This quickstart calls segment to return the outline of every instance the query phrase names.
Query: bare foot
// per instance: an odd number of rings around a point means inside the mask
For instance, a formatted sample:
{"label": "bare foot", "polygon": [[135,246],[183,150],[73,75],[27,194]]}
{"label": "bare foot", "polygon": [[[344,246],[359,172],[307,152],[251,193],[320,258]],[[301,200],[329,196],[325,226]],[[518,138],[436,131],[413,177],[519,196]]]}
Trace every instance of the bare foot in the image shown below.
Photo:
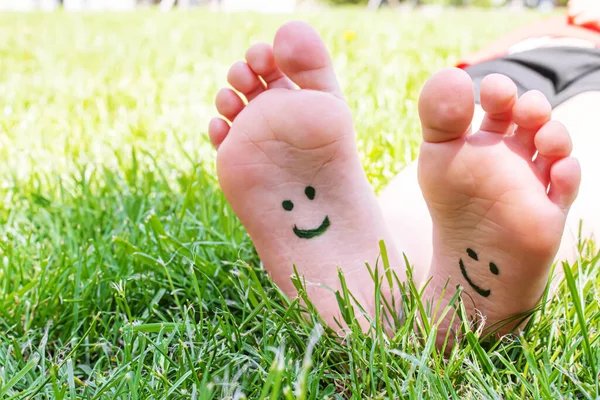
{"label": "bare foot", "polygon": [[477,310],[486,320],[486,327],[500,328],[497,323],[513,318],[512,322],[504,324],[497,333],[507,333],[518,325],[513,317],[533,309],[539,302],[547,282],[549,271],[559,246],[569,208],[577,196],[581,173],[577,160],[569,157],[572,146],[569,134],[562,124],[550,121],[551,106],[540,92],[528,92],[518,99],[516,86],[503,75],[489,75],[481,86],[481,106],[487,112],[479,132],[471,134],[470,125],[474,110],[474,97],[471,79],[462,70],[448,69],[435,74],[424,87],[419,104],[424,140],[419,159],[419,182],[433,220],[433,259],[430,273],[433,279],[428,288],[428,296],[439,299],[444,285],[448,282],[447,302],[458,284],[464,288],[463,300],[470,314]]}
{"label": "bare foot", "polygon": [[[326,47],[316,32],[305,23],[293,22],[282,26],[276,34],[273,47],[267,44],[256,44],[246,52],[246,62],[238,62],[232,66],[228,76],[229,83],[247,98],[248,105],[232,89],[222,89],[217,96],[216,105],[220,114],[232,123],[231,127],[224,119],[216,118],[211,121],[209,131],[212,142],[218,150],[217,162],[219,181],[226,198],[252,238],[262,262],[276,284],[290,297],[298,295],[291,281],[294,264],[306,280],[309,296],[326,322],[335,327],[334,318],[341,320],[335,294],[322,285],[339,291],[338,266],[344,272],[351,291],[370,314],[374,314],[373,282],[365,266],[365,261],[374,267],[379,254],[378,241],[382,239],[391,244],[375,195],[363,171],[355,145],[355,135],[351,114],[338,85]],[[389,248],[391,262],[396,263],[399,259],[395,251]]]}

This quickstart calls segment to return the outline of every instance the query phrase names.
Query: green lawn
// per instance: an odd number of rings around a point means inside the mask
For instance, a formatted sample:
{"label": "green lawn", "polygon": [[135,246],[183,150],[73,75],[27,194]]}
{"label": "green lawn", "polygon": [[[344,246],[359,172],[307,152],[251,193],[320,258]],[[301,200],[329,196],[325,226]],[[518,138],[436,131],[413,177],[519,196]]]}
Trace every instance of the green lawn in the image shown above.
{"label": "green lawn", "polygon": [[[470,398],[475,399],[570,398],[595,399],[599,397],[600,257],[591,245],[582,245],[582,263],[566,269],[574,273],[555,299],[545,301],[524,335],[481,347],[478,332],[469,332],[447,360],[436,352],[428,326],[413,330],[419,296],[408,288],[403,312],[407,323],[390,339],[379,330],[369,338],[355,329],[344,342],[323,333],[302,318],[299,303],[286,300],[267,278],[246,233],[221,196],[214,172],[214,156],[206,136],[206,124],[215,111],[211,100],[224,81],[229,64],[241,57],[250,42],[270,40],[285,16],[144,13],[118,15],[0,15],[0,398],[70,399],[125,398],[137,399],[286,398]],[[368,174],[377,190],[417,154],[419,136],[416,101],[421,84],[434,70],[454,64],[458,56],[537,16],[479,12],[447,13],[437,20],[418,15],[330,11],[305,16],[322,34],[333,52],[335,64],[355,117],[361,155]]]}

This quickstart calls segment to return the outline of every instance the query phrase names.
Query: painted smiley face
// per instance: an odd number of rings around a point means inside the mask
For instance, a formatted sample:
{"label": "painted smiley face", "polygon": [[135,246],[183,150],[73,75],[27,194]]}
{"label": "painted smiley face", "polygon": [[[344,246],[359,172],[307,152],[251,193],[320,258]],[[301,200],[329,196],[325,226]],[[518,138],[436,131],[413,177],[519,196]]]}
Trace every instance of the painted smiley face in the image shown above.
{"label": "painted smiley face", "polygon": [[[479,294],[484,297],[489,297],[491,293],[491,289],[483,289],[472,281],[468,275],[464,264],[462,259],[460,259],[459,263],[462,275],[472,288]],[[489,266],[490,272],[495,275],[499,275],[499,271],[497,265],[490,261]],[[478,256],[476,252],[469,248],[466,251],[469,257],[474,260],[478,262]]]}
{"label": "painted smiley face", "polygon": [[[299,229],[295,224],[293,230],[293,231],[298,238],[305,239],[310,239],[322,235],[329,227],[331,225],[328,216],[325,216],[324,220],[319,227],[312,229]],[[308,199],[311,200],[315,199],[316,192],[315,188],[311,186],[307,186],[305,189],[305,194]],[[294,203],[290,200],[286,200],[282,202],[282,207],[287,211],[292,211],[294,207]]]}

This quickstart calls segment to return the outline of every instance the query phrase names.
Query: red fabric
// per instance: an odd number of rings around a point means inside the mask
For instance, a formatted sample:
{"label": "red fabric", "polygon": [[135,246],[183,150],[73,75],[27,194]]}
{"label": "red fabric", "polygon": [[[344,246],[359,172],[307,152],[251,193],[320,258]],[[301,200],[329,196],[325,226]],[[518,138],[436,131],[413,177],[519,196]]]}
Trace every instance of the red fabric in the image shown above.
{"label": "red fabric", "polygon": [[583,27],[572,25],[572,20],[562,17],[556,17],[528,25],[517,30],[499,39],[480,51],[470,54],[458,62],[457,67],[463,69],[469,66],[486,61],[507,55],[510,48],[515,45],[527,39],[538,37],[548,36],[558,38],[571,38],[585,40],[595,43],[596,47],[600,48],[600,34],[598,31]]}
{"label": "red fabric", "polygon": [[[581,27],[598,32],[600,33],[600,26],[596,23],[591,23],[587,24],[584,24],[580,25]],[[574,23],[574,18],[573,16],[569,16],[568,19],[568,23],[569,25],[573,25]]]}

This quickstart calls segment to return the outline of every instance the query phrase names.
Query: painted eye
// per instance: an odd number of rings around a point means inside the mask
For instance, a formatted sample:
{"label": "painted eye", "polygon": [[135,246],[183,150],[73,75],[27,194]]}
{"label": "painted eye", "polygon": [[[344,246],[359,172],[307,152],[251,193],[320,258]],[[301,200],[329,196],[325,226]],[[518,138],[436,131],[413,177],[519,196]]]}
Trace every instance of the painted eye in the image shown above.
{"label": "painted eye", "polygon": [[294,205],[291,200],[286,200],[282,202],[282,207],[287,211],[291,211],[293,209]]}
{"label": "painted eye", "polygon": [[498,275],[499,273],[498,267],[492,262],[490,262],[489,266],[490,270],[494,275]]}
{"label": "painted eye", "polygon": [[315,188],[311,186],[307,186],[305,190],[305,195],[311,200],[313,200],[315,196],[316,192]]}
{"label": "painted eye", "polygon": [[469,248],[466,251],[470,258],[477,261],[478,260],[478,256],[476,252],[473,250]]}

